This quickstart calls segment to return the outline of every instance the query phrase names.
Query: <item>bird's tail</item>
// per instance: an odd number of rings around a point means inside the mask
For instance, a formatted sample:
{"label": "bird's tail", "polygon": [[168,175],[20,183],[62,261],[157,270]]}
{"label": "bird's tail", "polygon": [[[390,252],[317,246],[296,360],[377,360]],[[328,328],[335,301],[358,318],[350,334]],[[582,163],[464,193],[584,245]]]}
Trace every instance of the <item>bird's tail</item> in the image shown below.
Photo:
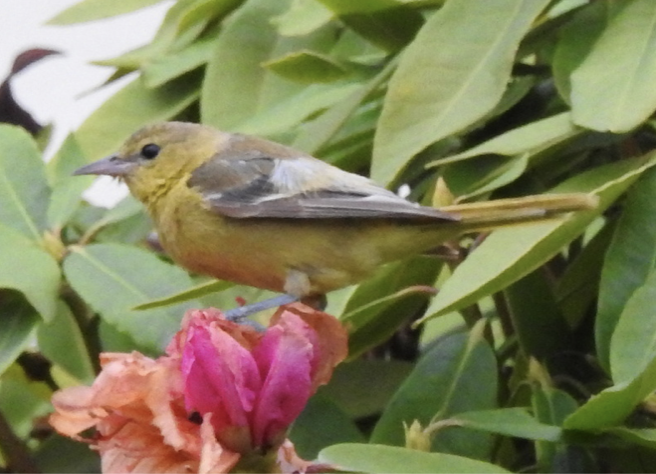
{"label": "bird's tail", "polygon": [[453,205],[439,208],[440,210],[454,213],[461,217],[460,223],[463,233],[485,231],[510,226],[559,218],[570,212],[594,209],[598,204],[598,196],[582,193],[566,194],[538,195],[518,198],[502,199],[484,202]]}

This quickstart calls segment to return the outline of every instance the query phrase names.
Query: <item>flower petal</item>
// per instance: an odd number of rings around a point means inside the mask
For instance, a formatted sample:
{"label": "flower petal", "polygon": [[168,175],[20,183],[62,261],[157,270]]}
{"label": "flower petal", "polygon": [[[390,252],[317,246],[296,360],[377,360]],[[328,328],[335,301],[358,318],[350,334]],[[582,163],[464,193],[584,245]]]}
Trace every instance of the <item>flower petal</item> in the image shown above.
{"label": "flower petal", "polygon": [[255,446],[268,448],[277,445],[284,440],[285,431],[303,409],[311,394],[312,383],[310,375],[313,356],[313,347],[306,335],[308,327],[301,318],[290,312],[285,312],[275,325],[268,328],[259,345],[254,349],[253,353],[265,381],[258,396],[257,405],[254,413],[252,429]]}
{"label": "flower petal", "polygon": [[348,337],[346,331],[338,319],[324,312],[315,309],[301,303],[294,303],[283,307],[273,316],[271,324],[275,324],[287,312],[292,312],[301,318],[311,329],[312,335],[307,336],[312,342],[314,350],[312,365],[312,392],[316,391],[317,388],[330,380],[335,366],[345,359],[348,354]]}
{"label": "flower petal", "polygon": [[200,318],[191,323],[187,331],[187,341],[183,349],[182,364],[182,374],[184,382],[185,402],[189,411],[196,411],[203,415],[212,412],[212,422],[219,440],[234,451],[243,452],[250,449],[250,438],[249,421],[257,393],[262,385],[257,365],[250,352],[215,323]]}

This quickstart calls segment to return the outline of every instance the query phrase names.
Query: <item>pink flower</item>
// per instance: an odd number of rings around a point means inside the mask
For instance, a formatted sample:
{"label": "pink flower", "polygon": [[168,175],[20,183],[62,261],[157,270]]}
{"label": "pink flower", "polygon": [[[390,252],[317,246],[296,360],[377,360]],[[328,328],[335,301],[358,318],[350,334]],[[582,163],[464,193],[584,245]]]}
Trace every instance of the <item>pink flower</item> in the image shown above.
{"label": "pink flower", "polygon": [[185,401],[188,411],[205,415],[211,413],[216,435],[222,444],[235,452],[246,453],[255,450],[265,451],[279,446],[284,441],[287,428],[300,413],[318,386],[328,381],[335,365],[345,358],[347,352],[345,332],[337,320],[327,315],[300,305],[289,305],[275,315],[266,333],[259,333],[251,328],[225,321],[219,313],[213,310],[189,312],[183,323],[183,329],[168,349],[170,354],[181,353]]}
{"label": "pink flower", "polygon": [[[331,316],[300,304],[282,307],[272,319],[268,329],[261,333],[249,327],[226,321],[218,310],[211,309],[188,312],[179,331],[170,344],[166,355],[155,360],[136,352],[129,354],[102,354],[101,359],[102,371],[90,387],[72,387],[57,392],[52,399],[56,412],[50,416],[51,425],[64,435],[87,442],[101,454],[103,472],[181,472],[220,473],[244,467],[265,472],[304,472],[312,469],[312,464],[298,458],[290,442],[285,440],[286,431],[318,386],[328,381],[335,365],[346,357],[346,334],[338,321]],[[92,438],[81,438],[80,433],[95,428]]]}

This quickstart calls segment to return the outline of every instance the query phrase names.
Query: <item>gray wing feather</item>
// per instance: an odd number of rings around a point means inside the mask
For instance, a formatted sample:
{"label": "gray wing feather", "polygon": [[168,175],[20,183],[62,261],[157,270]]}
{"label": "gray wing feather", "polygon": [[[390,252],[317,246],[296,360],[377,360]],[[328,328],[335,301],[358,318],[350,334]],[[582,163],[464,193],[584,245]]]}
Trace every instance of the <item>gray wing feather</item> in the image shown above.
{"label": "gray wing feather", "polygon": [[[194,171],[188,183],[202,194],[209,207],[218,214],[234,218],[319,219],[361,218],[366,219],[405,219],[419,221],[458,221],[458,216],[410,202],[360,176],[348,173],[309,156],[305,156],[286,147],[250,137],[244,147],[245,138],[236,135],[238,147],[228,148]],[[257,142],[265,142],[265,152],[258,151]],[[289,156],[294,151],[298,157],[294,158]]]}

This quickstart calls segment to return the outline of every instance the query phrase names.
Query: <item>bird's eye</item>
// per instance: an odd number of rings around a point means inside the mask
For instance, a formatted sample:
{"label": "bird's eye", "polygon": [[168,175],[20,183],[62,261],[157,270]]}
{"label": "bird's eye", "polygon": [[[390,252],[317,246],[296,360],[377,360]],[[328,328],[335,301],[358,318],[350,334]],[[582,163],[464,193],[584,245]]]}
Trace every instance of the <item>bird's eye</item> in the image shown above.
{"label": "bird's eye", "polygon": [[158,155],[160,151],[160,147],[156,144],[150,143],[151,144],[146,144],[141,150],[141,154],[144,158],[149,159],[153,159]]}

